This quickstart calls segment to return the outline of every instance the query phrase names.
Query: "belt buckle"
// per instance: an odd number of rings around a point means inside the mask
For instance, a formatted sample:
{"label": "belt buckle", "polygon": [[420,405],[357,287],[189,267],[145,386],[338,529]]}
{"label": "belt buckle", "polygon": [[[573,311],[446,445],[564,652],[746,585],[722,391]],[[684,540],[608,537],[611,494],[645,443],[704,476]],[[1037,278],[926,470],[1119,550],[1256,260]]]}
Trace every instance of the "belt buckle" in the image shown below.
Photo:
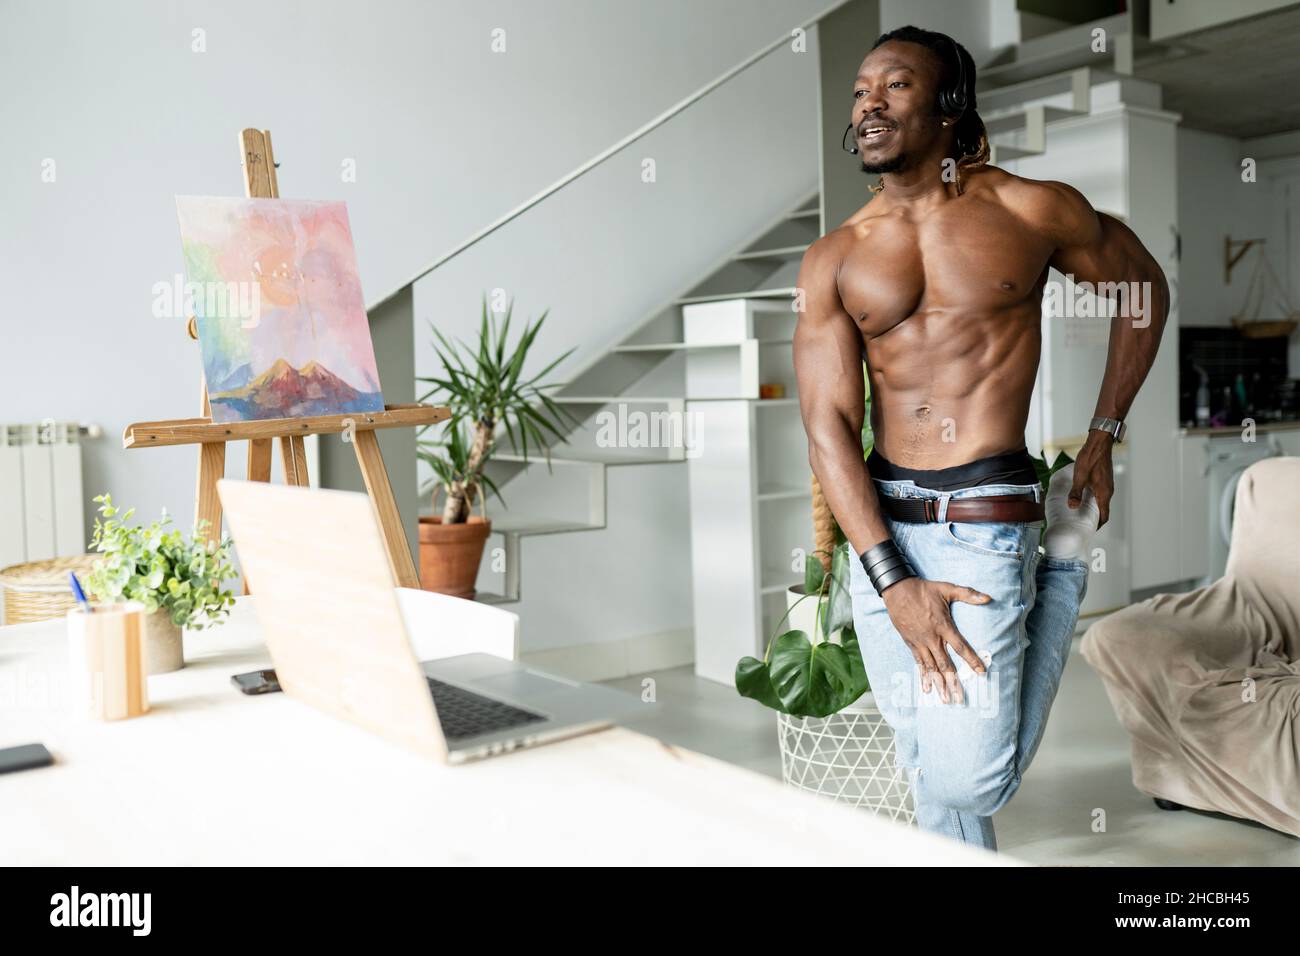
{"label": "belt buckle", "polygon": [[926,522],[938,522],[937,500],[933,498],[923,498],[923,509],[924,517]]}

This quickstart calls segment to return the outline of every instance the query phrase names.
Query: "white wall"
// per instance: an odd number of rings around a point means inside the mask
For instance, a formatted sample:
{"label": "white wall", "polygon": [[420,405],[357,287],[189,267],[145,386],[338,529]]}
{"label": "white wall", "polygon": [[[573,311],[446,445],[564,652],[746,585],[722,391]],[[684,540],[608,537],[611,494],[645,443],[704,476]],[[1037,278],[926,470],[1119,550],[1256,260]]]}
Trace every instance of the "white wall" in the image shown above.
{"label": "white wall", "polygon": [[[0,157],[0,280],[7,292],[0,337],[0,420],[19,421],[53,417],[98,422],[110,437],[86,449],[86,496],[107,489],[148,516],[165,506],[186,523],[192,512],[195,454],[192,448],[123,452],[115,438],[129,422],[197,414],[198,352],[178,321],[151,318],[152,286],[182,268],[172,195],[240,193],[236,131],[251,124],[273,130],[283,196],[347,199],[368,301],[397,285],[429,260],[823,6],[829,0],[712,0],[495,2],[163,2],[116,4],[52,1],[6,5],[0,40],[0,124],[11,133]],[[483,288],[503,285],[529,315],[551,306],[554,316],[538,355],[578,345],[585,354],[687,284],[717,255],[815,181],[814,55],[779,54],[727,93],[615,162],[526,224],[508,230],[419,287],[418,312],[454,335],[469,334]],[[566,642],[661,630],[689,621],[684,523],[677,519],[639,530],[620,542],[645,570],[668,573],[669,583],[653,608],[634,607],[589,627],[567,631]],[[684,476],[638,490],[668,504],[685,500]],[[636,177],[643,154],[659,159],[658,184],[647,187]],[[490,52],[491,30],[506,29],[506,53]],[[342,182],[342,163],[355,159],[357,182]],[[42,183],[42,162],[53,158],[57,180]],[[205,30],[206,52],[192,51],[194,29]]]}
{"label": "white wall", "polygon": [[[1241,142],[1235,138],[1179,127],[1177,144],[1179,171],[1179,212],[1183,266],[1180,281],[1181,324],[1229,326],[1230,316],[1240,310],[1259,249],[1252,249],[1233,270],[1231,284],[1225,283],[1223,264],[1225,234],[1237,239],[1264,237],[1271,231],[1272,184],[1263,175],[1254,183],[1243,182],[1241,162],[1244,157]],[[1283,264],[1281,247],[1274,237],[1263,247],[1281,273]]]}
{"label": "white wall", "polygon": [[[1178,132],[1179,193],[1178,197],[1182,247],[1179,294],[1181,325],[1228,326],[1233,315],[1243,311],[1252,273],[1261,254],[1266,256],[1294,304],[1300,308],[1300,266],[1295,257],[1300,216],[1300,157],[1282,157],[1274,149],[1267,158],[1257,158],[1255,182],[1242,181],[1242,161],[1258,152],[1252,145],[1235,138],[1181,127]],[[1253,247],[1232,270],[1231,283],[1224,280],[1224,237],[1237,239],[1265,238],[1265,245]],[[1300,376],[1300,334],[1292,334],[1289,352],[1290,376]],[[1279,308],[1266,309],[1261,318],[1281,318]]]}

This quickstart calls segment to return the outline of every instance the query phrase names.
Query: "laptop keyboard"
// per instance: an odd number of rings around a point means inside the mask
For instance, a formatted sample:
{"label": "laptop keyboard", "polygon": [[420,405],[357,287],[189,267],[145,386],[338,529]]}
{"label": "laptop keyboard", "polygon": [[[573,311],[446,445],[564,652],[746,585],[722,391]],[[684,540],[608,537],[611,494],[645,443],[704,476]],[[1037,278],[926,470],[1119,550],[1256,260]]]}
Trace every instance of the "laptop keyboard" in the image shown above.
{"label": "laptop keyboard", "polygon": [[426,677],[434,699],[440,724],[447,739],[463,739],[546,720],[546,717],[432,678]]}

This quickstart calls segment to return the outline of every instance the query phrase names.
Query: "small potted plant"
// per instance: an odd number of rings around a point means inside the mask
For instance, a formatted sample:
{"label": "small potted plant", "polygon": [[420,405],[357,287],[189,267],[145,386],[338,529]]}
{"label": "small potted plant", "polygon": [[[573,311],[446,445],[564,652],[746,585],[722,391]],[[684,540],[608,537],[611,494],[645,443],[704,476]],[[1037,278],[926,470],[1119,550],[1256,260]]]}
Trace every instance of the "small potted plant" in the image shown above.
{"label": "small potted plant", "polygon": [[234,577],[229,537],[218,544],[209,543],[203,534],[205,521],[188,538],[171,525],[171,518],[164,512],[162,518],[144,527],[129,524],[135,509],[121,510],[113,505],[111,495],[105,494],[94,499],[100,506],[90,547],[104,556],[96,561],[85,582],[89,595],[100,602],[136,601],[146,606],[146,653],[148,674],[176,671],[184,665],[182,630],[199,630],[221,623],[234,603],[233,592],[222,589],[222,583]]}
{"label": "small potted plant", "polygon": [[[512,450],[527,460],[530,444],[549,458],[549,440],[566,441],[560,424],[576,421],[544,392],[559,386],[539,384],[572,350],[567,351],[529,379],[522,375],[529,351],[546,318],[545,312],[534,323],[527,322],[513,347],[508,343],[513,302],[509,305],[500,324],[495,313],[490,314],[484,299],[477,349],[458,348],[430,323],[436,354],[444,369],[441,375],[416,379],[432,387],[419,399],[449,406],[452,415],[437,439],[420,442],[418,457],[431,467],[437,480],[424,490],[432,489],[434,510],[438,510],[439,493],[446,494],[439,514],[419,517],[421,584],[424,589],[473,599],[474,586],[491,523],[485,514],[485,495],[490,492],[502,500],[498,487],[484,471],[496,447],[498,425],[503,428]],[[474,503],[479,502],[480,516],[472,515]]]}
{"label": "small potted plant", "polygon": [[[762,661],[748,656],[737,663],[735,682],[740,695],[756,700],[779,713],[799,717],[826,718],[857,702],[870,689],[853,627],[851,595],[849,585],[849,545],[843,543],[835,547],[828,573],[816,552],[805,559],[805,580],[801,595],[793,601],[777,625]],[[812,630],[792,629],[781,632],[781,626],[807,601],[812,602]]]}

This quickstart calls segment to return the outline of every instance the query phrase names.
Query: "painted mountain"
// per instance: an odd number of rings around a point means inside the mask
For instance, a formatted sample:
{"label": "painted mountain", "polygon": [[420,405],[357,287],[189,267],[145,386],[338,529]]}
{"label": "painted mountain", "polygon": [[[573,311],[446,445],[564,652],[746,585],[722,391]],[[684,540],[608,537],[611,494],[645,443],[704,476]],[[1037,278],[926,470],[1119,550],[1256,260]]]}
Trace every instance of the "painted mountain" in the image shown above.
{"label": "painted mountain", "polygon": [[214,422],[381,411],[384,406],[345,203],[324,201],[177,196],[177,205],[187,277],[186,295],[196,320]]}
{"label": "painted mountain", "polygon": [[[314,360],[297,370],[281,358],[268,370],[242,387],[214,393],[209,389],[209,398],[214,420],[246,420],[282,417],[303,417],[375,410],[376,404],[382,409],[382,396],[377,392],[360,392]],[[218,407],[233,414],[228,418],[218,414]]]}

